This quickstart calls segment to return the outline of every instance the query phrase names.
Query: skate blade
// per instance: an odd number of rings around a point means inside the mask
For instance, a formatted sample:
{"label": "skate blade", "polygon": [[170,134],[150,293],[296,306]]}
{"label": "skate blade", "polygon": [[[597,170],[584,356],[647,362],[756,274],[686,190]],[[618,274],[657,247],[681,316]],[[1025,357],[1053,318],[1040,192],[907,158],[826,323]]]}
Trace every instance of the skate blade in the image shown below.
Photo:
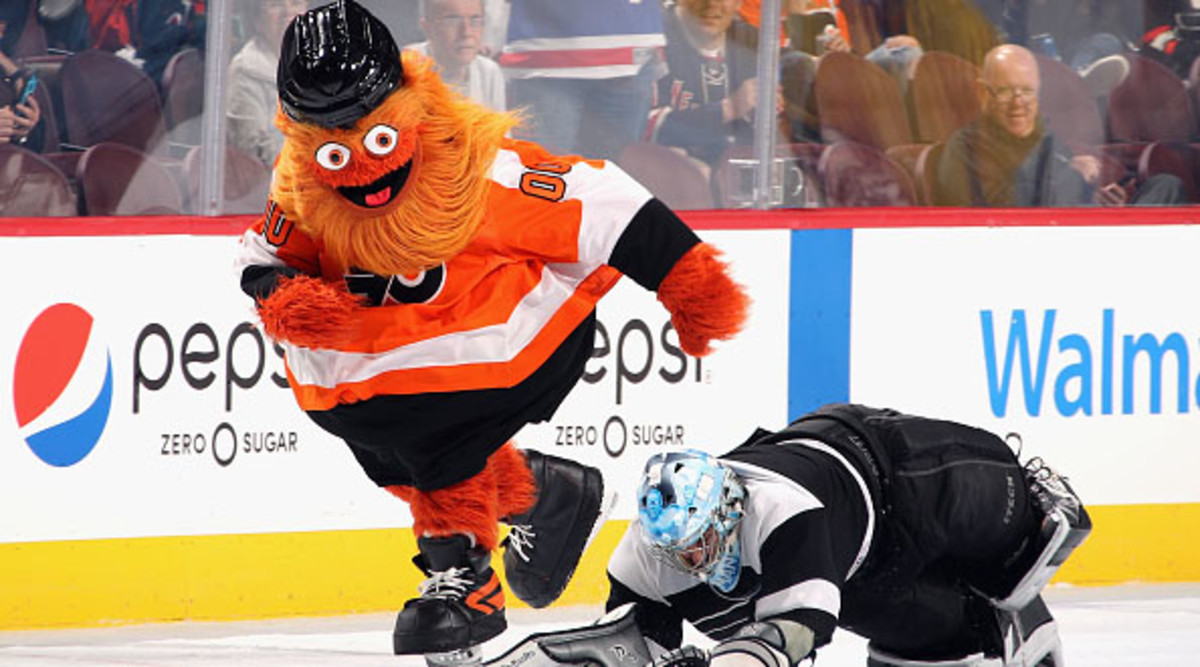
{"label": "skate blade", "polygon": [[424,654],[424,658],[428,667],[482,667],[482,648],[478,645],[447,652]]}
{"label": "skate blade", "polygon": [[592,526],[584,546],[582,553],[587,551],[587,550],[597,536],[613,510],[618,499],[619,494],[615,491],[610,489],[607,483],[605,483],[604,489],[598,514]]}

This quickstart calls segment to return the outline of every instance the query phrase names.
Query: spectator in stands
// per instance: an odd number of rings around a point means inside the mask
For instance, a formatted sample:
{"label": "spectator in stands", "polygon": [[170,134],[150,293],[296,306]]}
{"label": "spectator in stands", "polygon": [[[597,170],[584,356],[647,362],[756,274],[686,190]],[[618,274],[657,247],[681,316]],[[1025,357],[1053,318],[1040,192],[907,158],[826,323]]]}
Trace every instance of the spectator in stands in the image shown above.
{"label": "spectator in stands", "polygon": [[[648,131],[651,142],[683,148],[692,156],[709,164],[715,163],[731,143],[751,144],[753,139],[753,118],[758,100],[756,71],[758,31],[737,17],[738,0],[679,0],[678,4],[666,4],[664,19],[668,74],[658,81]],[[783,112],[783,99],[779,94],[773,115]]]}
{"label": "spectator in stands", "polygon": [[405,47],[432,57],[443,80],[456,91],[494,110],[502,111],[506,110],[504,77],[500,66],[494,61],[480,54],[485,24],[484,0],[420,0],[421,15],[420,24],[428,40]]}
{"label": "spectator in stands", "polygon": [[293,17],[307,10],[307,2],[303,0],[243,0],[241,7],[251,37],[234,57],[229,68],[226,108],[227,143],[272,167],[282,145],[283,137],[274,124],[278,100],[276,78],[281,40],[287,26]]}
{"label": "spectator in stands", "polygon": [[[1157,19],[1142,37],[1142,42],[1139,52],[1166,65],[1184,80],[1188,78],[1193,62],[1200,58],[1200,0],[1179,0],[1168,7],[1166,12],[1161,8],[1155,13]],[[1171,7],[1177,11],[1170,12]]]}
{"label": "spectator in stands", "polygon": [[1182,199],[1182,184],[1178,178],[1164,174],[1151,177],[1136,191],[1130,182],[1100,183],[1101,163],[1094,155],[1074,155],[1047,129],[1038,109],[1040,78],[1037,62],[1030,51],[1018,45],[1001,45],[986,54],[978,87],[982,111],[979,118],[960,129],[948,140],[936,170],[935,203],[942,205],[971,206],[1067,206],[1180,203]]}
{"label": "spectator in stands", "polygon": [[30,71],[22,68],[7,55],[7,50],[16,40],[12,36],[14,8],[10,5],[0,9],[0,136],[0,143],[14,143],[24,145],[39,151],[41,139],[40,134],[44,129],[40,121],[42,115],[36,98],[30,97],[23,103],[19,103],[20,97],[31,75]]}
{"label": "spectator in stands", "polygon": [[511,0],[507,40],[500,61],[509,82],[508,106],[527,108],[528,122],[513,134],[534,140],[556,154],[582,154],[612,160],[625,145],[640,141],[651,105],[652,85],[665,71],[660,52],[663,45],[662,6],[658,0],[607,2],[592,0]]}
{"label": "spectator in stands", "polygon": [[137,10],[137,58],[142,61],[142,68],[160,88],[162,76],[167,64],[174,55],[188,48],[204,49],[206,36],[206,6],[204,0],[139,0]]}
{"label": "spectator in stands", "polygon": [[38,19],[44,29],[47,47],[50,52],[71,53],[88,48],[90,44],[90,21],[85,2],[81,0],[70,0],[55,2],[39,2]]}
{"label": "spectator in stands", "polygon": [[136,20],[137,0],[84,0],[90,21],[91,45],[95,48],[125,55],[129,59],[133,58],[136,29]]}

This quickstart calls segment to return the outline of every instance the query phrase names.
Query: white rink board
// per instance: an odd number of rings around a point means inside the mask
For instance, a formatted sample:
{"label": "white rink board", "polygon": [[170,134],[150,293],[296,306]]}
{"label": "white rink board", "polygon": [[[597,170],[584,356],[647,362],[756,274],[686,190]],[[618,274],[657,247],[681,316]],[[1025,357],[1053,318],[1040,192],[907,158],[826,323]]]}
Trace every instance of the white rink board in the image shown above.
{"label": "white rink board", "polygon": [[[290,391],[271,382],[284,368],[268,342],[261,358],[253,335],[233,333],[255,318],[249,300],[239,291],[232,263],[238,240],[234,237],[132,236],[122,237],[0,238],[0,279],[6,286],[6,316],[0,324],[0,388],[0,507],[0,542],[402,527],[412,524],[405,505],[367,481],[343,443],[320,430],[296,407]],[[688,359],[686,380],[669,383],[658,373],[676,374],[681,360],[664,351],[659,335],[667,315],[654,298],[626,279],[600,305],[600,320],[608,330],[610,353],[589,363],[589,372],[608,372],[595,384],[581,382],[551,424],[522,431],[517,444],[599,465],[614,484],[631,479],[669,426],[671,435],[682,432],[688,445],[729,449],[758,425],[778,427],[786,419],[787,363],[786,359],[788,232],[705,232],[722,248],[755,299],[754,314],[746,334],[703,361],[701,380],[695,381],[696,360]],[[43,419],[18,430],[14,406],[14,357],[31,322],[45,309],[59,302],[76,304],[94,317],[92,340],[80,371]],[[112,357],[113,405],[101,438],[89,455],[71,467],[52,467],[35,456],[22,435],[79,412],[96,394],[96,373],[102,377],[105,351]],[[646,379],[622,381],[622,403],[616,404],[616,357],[620,332],[636,319],[645,322],[655,341]],[[601,427],[615,416],[627,424],[631,442],[614,458],[601,443],[574,447],[556,445],[560,426]],[[626,339],[621,358],[632,376],[646,364],[646,341],[635,329]],[[287,446],[257,451],[244,438],[279,433]],[[205,389],[189,386],[181,359],[188,330],[193,330],[186,367],[195,382],[213,378]],[[144,380],[138,388],[138,413],[133,413],[135,352],[140,335],[144,338],[138,358]],[[262,358],[262,376],[247,389],[229,383],[230,375],[249,378]],[[183,445],[183,436],[204,436],[204,451]],[[652,444],[633,443],[635,426],[648,434]],[[173,354],[169,376],[163,332],[169,337]],[[147,387],[163,377],[160,390]]]}
{"label": "white rink board", "polygon": [[[673,376],[681,369],[680,358],[665,350],[659,338],[669,316],[652,294],[625,279],[599,304],[598,317],[608,334],[609,353],[589,362],[588,373],[605,371],[604,377],[595,382],[581,381],[550,422],[527,427],[516,438],[517,445],[599,466],[619,496],[612,518],[633,519],[636,484],[645,461],[652,454],[680,444],[674,436],[682,434],[682,445],[721,454],[744,441],[757,427],[780,428],[786,424],[788,384],[787,354],[789,233],[783,230],[745,232],[707,231],[700,235],[724,251],[736,280],[746,286],[753,299],[751,317],[742,334],[730,341],[716,344],[716,352],[701,360],[698,380],[696,359],[688,358],[685,376],[676,381],[663,378],[661,371]],[[622,329],[627,331],[622,359],[628,376],[648,369],[645,379],[636,383],[627,379],[621,381],[621,401],[617,403],[618,347]],[[634,328],[640,320],[653,337],[652,357],[647,364],[646,334]],[[568,444],[565,438],[583,435],[583,444]],[[677,346],[673,332],[668,340]]]}
{"label": "white rink board", "polygon": [[[851,338],[851,400],[972,423],[1001,434],[1015,430],[1023,436],[1026,456],[1040,455],[1067,474],[1084,500],[1096,504],[1200,502],[1200,406],[1200,314],[1194,288],[1200,228],[1193,226],[1147,226],[1143,227],[894,229],[855,230]],[[997,416],[990,389],[982,312],[991,311],[995,367],[1002,378],[1014,313],[1024,311],[1030,367],[1036,371],[1049,310],[1055,313],[1045,357],[1040,413],[1034,416],[1026,405],[1020,357],[1014,357],[1004,416]],[[1133,374],[1123,372],[1126,335],[1136,339],[1148,334],[1161,345],[1168,340],[1185,351],[1162,354],[1161,381],[1152,381],[1148,354],[1134,355]],[[1183,359],[1186,410],[1177,409],[1179,360]],[[1153,383],[1161,386],[1159,413],[1153,413],[1150,402]],[[1059,403],[1090,404],[1091,415],[1064,409]],[[1124,387],[1132,389],[1130,411],[1125,412]],[[1091,359],[1090,384],[1084,371],[1085,350]],[[1083,386],[1091,384],[1091,403],[1081,399]],[[1110,411],[1105,414],[1104,395],[1111,397]],[[1062,380],[1061,400],[1055,401]]]}

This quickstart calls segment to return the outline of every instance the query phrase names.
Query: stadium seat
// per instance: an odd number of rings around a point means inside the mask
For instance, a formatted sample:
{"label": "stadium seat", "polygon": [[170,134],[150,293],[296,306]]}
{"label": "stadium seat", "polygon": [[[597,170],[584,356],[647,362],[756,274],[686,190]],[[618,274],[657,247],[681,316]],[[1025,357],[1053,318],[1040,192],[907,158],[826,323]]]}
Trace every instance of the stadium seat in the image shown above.
{"label": "stadium seat", "polygon": [[81,208],[85,214],[94,216],[178,214],[182,212],[182,197],[177,180],[166,166],[137,149],[116,142],[103,142],[88,148],[80,158],[76,170],[76,178],[82,201]]}
{"label": "stadium seat", "polygon": [[1097,102],[1078,73],[1065,64],[1044,55],[1036,54],[1041,80],[1041,92],[1039,98],[1039,109],[1046,121],[1047,127],[1052,131],[1075,153],[1089,153],[1105,142],[1105,132]]}
{"label": "stadium seat", "polygon": [[713,199],[709,181],[708,166],[672,148],[655,144],[638,143],[625,146],[616,159],[618,165],[647,188],[657,197],[673,209],[681,210],[694,209],[709,209],[713,207]]}
{"label": "stadium seat", "polygon": [[48,45],[44,29],[37,19],[38,7],[38,0],[2,0],[7,4],[25,3],[28,7],[25,12],[25,22],[23,26],[8,26],[6,30],[20,33],[12,47],[11,52],[5,53],[11,58],[16,60],[31,56],[39,56],[47,53]]}
{"label": "stadium seat", "polygon": [[918,144],[905,144],[893,146],[886,150],[885,154],[893,163],[902,168],[909,178],[913,185],[917,204],[926,205],[930,202],[925,200],[924,194],[918,174],[917,166],[922,155],[930,148],[931,144]]}
{"label": "stadium seat", "polygon": [[817,68],[814,86],[822,140],[828,144],[844,141],[852,141],[884,150],[894,145],[912,142],[906,113],[897,82],[880,68],[853,54],[836,52],[823,55]]}
{"label": "stadium seat", "polygon": [[[225,146],[223,193],[224,202],[219,213],[228,214],[259,213],[265,208],[271,180],[271,170],[255,158],[232,146]],[[205,152],[202,146],[196,146],[189,150],[183,161],[183,178],[187,209],[191,213],[208,214],[200,200],[201,174]]]}
{"label": "stadium seat", "polygon": [[65,129],[68,143],[83,147],[105,142],[121,143],[144,152],[152,152],[159,146],[164,130],[164,115],[157,88],[151,79],[134,65],[106,51],[91,49],[72,54],[64,61],[60,73],[60,80]]}
{"label": "stadium seat", "polygon": [[872,146],[851,142],[839,142],[826,148],[818,163],[818,171],[821,181],[826,205],[832,207],[895,206],[911,206],[917,203],[912,182],[904,170],[890,160],[882,150]]}
{"label": "stadium seat", "polygon": [[1196,133],[1197,121],[1187,89],[1183,81],[1164,65],[1148,58],[1129,54],[1131,73],[1111,92],[1108,109],[1109,134],[1111,142],[1189,142]]}
{"label": "stadium seat", "polygon": [[919,155],[915,165],[916,177],[916,186],[918,190],[918,200],[927,205],[935,205],[937,201],[937,167],[945,145],[941,142],[927,146]]}
{"label": "stadium seat", "polygon": [[0,217],[42,217],[73,216],[78,214],[77,201],[68,178],[52,163],[36,153],[21,147],[6,143],[0,143]]}
{"label": "stadium seat", "polygon": [[908,100],[915,140],[920,143],[930,143],[946,141],[958,128],[969,122],[979,113],[980,104],[975,85],[981,70],[975,65],[951,53],[931,51],[923,54],[918,60],[908,88]]}
{"label": "stadium seat", "polygon": [[162,80],[163,100],[166,126],[172,143],[190,146],[199,145],[201,134],[201,118],[204,106],[204,79],[205,65],[203,56],[198,49],[190,48],[180,51],[171,57],[164,69]]}
{"label": "stadium seat", "polygon": [[1183,185],[1186,201],[1200,204],[1200,183],[1197,178],[1200,173],[1200,150],[1188,144],[1175,144],[1156,142],[1149,144],[1139,157],[1138,168],[1138,179],[1143,181],[1151,176],[1164,173],[1175,175],[1180,179]]}

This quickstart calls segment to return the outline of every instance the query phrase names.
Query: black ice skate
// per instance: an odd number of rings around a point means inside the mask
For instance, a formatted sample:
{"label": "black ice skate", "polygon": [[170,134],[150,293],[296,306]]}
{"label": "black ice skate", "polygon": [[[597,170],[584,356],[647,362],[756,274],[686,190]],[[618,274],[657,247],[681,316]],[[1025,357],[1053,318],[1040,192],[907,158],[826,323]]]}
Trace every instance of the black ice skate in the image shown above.
{"label": "black ice skate", "polygon": [[1042,459],[1034,457],[1025,466],[1025,474],[1030,496],[1042,517],[1039,533],[1033,547],[1038,555],[1033,564],[1007,597],[993,602],[998,608],[1010,611],[1021,610],[1028,606],[1047,584],[1065,560],[1090,534],[1092,525],[1089,515],[1078,497],[1065,479],[1047,466]]}
{"label": "black ice skate", "polygon": [[535,608],[545,607],[557,599],[565,589],[585,549],[611,507],[612,497],[605,499],[603,479],[599,470],[568,460],[526,449],[525,454],[537,486],[537,500],[529,512],[505,519],[512,528],[503,543],[505,548],[503,558],[509,588],[518,598]]}
{"label": "black ice skate", "polygon": [[408,601],[397,617],[393,638],[394,653],[399,655],[412,654],[445,653],[469,648],[495,637],[506,629],[504,595],[498,577],[490,566],[490,553],[480,548],[472,548],[468,536],[457,535],[448,537],[418,539],[420,554],[412,560],[430,577],[419,585],[421,596]]}

